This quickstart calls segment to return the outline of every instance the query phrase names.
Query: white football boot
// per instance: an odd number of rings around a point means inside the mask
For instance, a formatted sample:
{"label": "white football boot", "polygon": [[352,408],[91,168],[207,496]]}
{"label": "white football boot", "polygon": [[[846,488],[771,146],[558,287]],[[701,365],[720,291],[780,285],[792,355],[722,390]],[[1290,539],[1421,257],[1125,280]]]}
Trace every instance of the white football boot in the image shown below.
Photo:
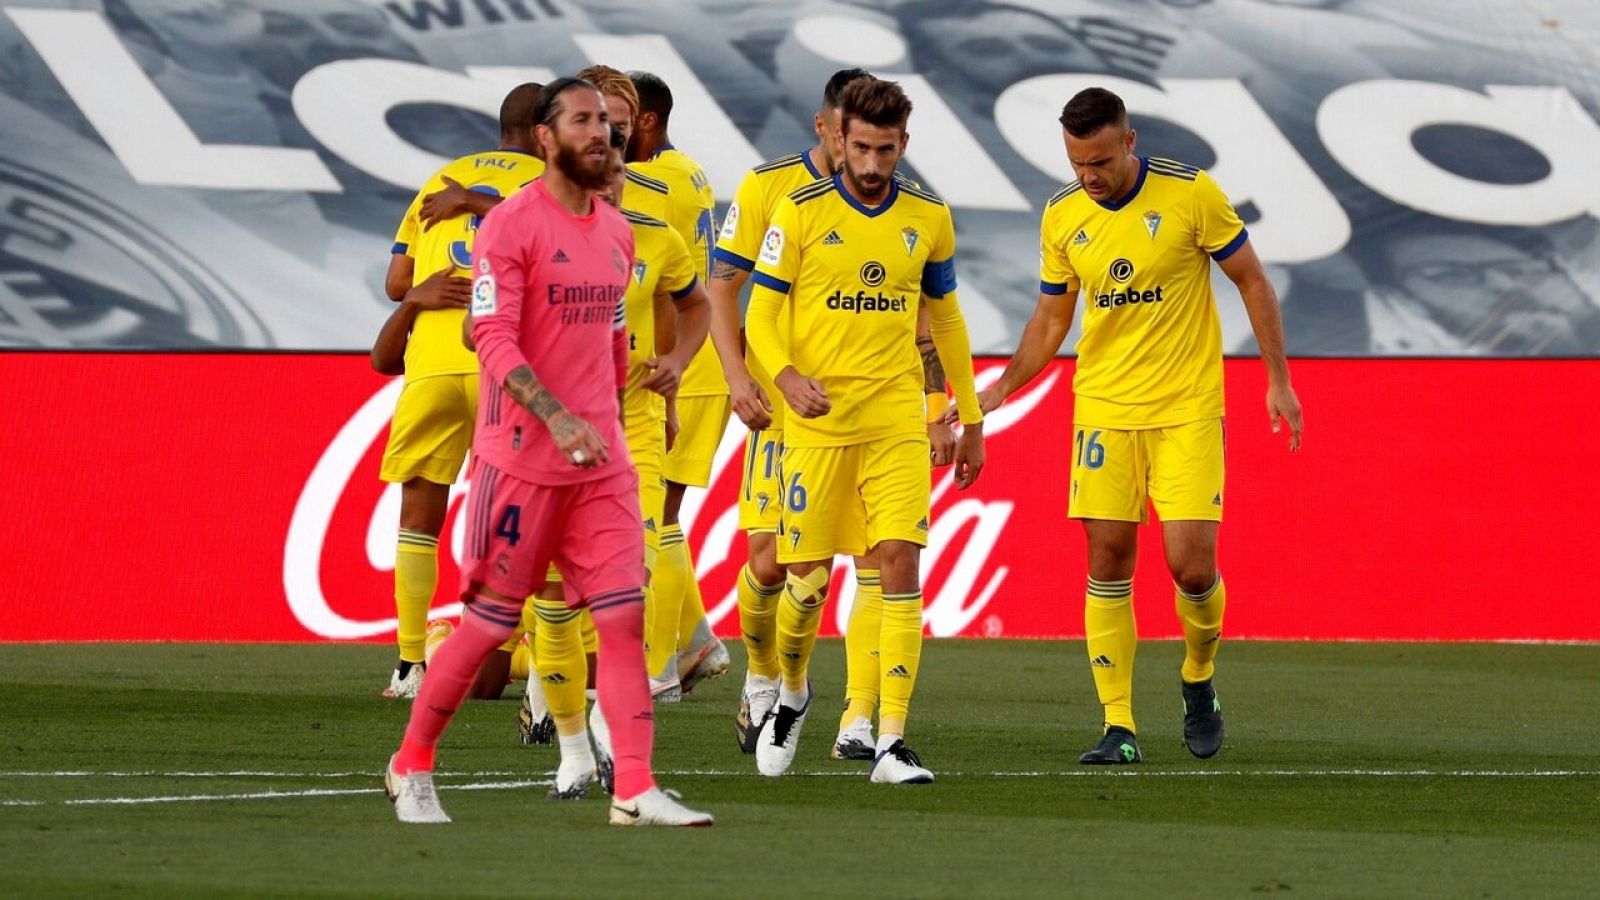
{"label": "white football boot", "polygon": [[857,717],[853,722],[839,731],[832,749],[832,758],[839,760],[859,760],[870,761],[875,758],[875,744],[872,732],[872,721],[865,717]]}
{"label": "white football boot", "polygon": [[688,694],[701,682],[717,678],[725,674],[730,667],[731,661],[730,655],[724,643],[708,633],[708,639],[698,645],[689,647],[676,658],[682,694]]}
{"label": "white football boot", "polygon": [[649,678],[649,688],[653,703],[677,703],[681,701],[683,692],[679,677],[675,673],[659,680],[653,676]]}
{"label": "white football boot", "polygon": [[561,760],[556,774],[555,783],[548,795],[552,799],[571,800],[585,797],[588,787],[597,779],[597,766],[596,759],[590,748],[588,735],[584,733],[569,738],[564,736],[560,739],[561,745]]}
{"label": "white football boot", "polygon": [[425,672],[425,664],[415,663],[410,666],[405,677],[401,677],[399,664],[392,673],[389,686],[382,692],[382,696],[389,699],[399,699],[414,700],[420,690]]}
{"label": "white football boot", "polygon": [[614,760],[609,729],[597,698],[589,710],[588,731],[593,742],[596,774],[602,788],[608,795],[614,792]]}
{"label": "white football boot", "polygon": [[736,716],[736,734],[741,750],[745,753],[755,753],[762,727],[778,700],[779,690],[779,679],[771,679],[751,674],[747,674],[741,693],[739,710]]}
{"label": "white football boot", "polygon": [[434,785],[431,772],[415,772],[408,775],[399,775],[393,770],[394,756],[385,768],[385,791],[393,807],[398,820],[403,823],[422,824],[450,823],[451,819],[441,808]]}
{"label": "white football boot", "polygon": [[934,781],[934,774],[923,765],[916,753],[909,748],[902,739],[897,738],[886,748],[877,752],[870,775],[870,782],[888,784],[928,784]]}
{"label": "white football boot", "polygon": [[656,786],[629,801],[614,800],[610,808],[609,819],[611,825],[632,826],[672,826],[701,827],[713,825],[714,819],[711,814],[686,807],[673,795]]}
{"label": "white football boot", "polygon": [[780,700],[762,725],[756,749],[757,770],[762,776],[775,777],[783,775],[791,765],[798,747],[798,741],[813,695],[808,681],[805,703],[798,709],[786,705]]}

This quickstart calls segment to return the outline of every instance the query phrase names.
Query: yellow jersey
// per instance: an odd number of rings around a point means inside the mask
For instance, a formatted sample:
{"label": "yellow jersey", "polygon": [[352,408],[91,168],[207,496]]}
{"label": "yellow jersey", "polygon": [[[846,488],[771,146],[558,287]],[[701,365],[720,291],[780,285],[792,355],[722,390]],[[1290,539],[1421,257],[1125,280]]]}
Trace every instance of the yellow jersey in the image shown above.
{"label": "yellow jersey", "polygon": [[[629,165],[629,185],[624,190],[623,205],[666,222],[682,237],[695,263],[699,277],[708,277],[712,249],[715,239],[714,213],[715,199],[713,189],[699,164],[668,143],[649,159]],[[697,353],[686,371],[678,393],[682,397],[727,395],[728,389],[712,343],[708,340]],[[654,190],[651,181],[666,187],[665,193]],[[636,198],[645,205],[629,203]]]}
{"label": "yellow jersey", "polygon": [[665,400],[661,395],[639,386],[653,373],[643,363],[656,356],[654,300],[659,293],[667,293],[676,301],[688,295],[699,282],[695,264],[681,237],[663,221],[624,209],[623,213],[634,233],[635,249],[632,271],[624,301],[629,353],[629,372],[624,394],[624,418],[632,430],[636,416],[660,423],[665,421]]}
{"label": "yellow jersey", "polygon": [[[453,161],[434,174],[419,191],[408,208],[396,234],[393,252],[406,254],[414,260],[413,287],[439,271],[454,266],[457,275],[472,280],[472,245],[481,218],[464,214],[423,230],[420,219],[420,207],[425,196],[443,189],[446,177],[472,190],[503,198],[511,195],[543,173],[544,164],[529,153],[513,150],[498,150],[469,155]],[[410,380],[437,375],[477,373],[478,357],[462,344],[462,326],[467,310],[424,310],[416,316],[405,352],[405,377]]]}
{"label": "yellow jersey", "polygon": [[[811,163],[809,150],[763,163],[746,173],[724,218],[713,255],[715,261],[725,262],[747,272],[754,270],[764,234],[780,201],[795,190],[825,178]],[[783,430],[786,406],[769,373],[747,346],[745,356],[746,364],[753,378],[773,404],[771,430]],[[781,339],[787,342],[787,331],[780,319]]]}
{"label": "yellow jersey", "polygon": [[1122,200],[1110,205],[1095,201],[1075,182],[1062,188],[1048,202],[1041,224],[1041,292],[1051,294],[1082,291],[1085,308],[1074,383],[1076,423],[1128,430],[1169,427],[1223,415],[1222,333],[1210,279],[1210,260],[1225,260],[1248,241],[1246,227],[1213,179],[1197,167],[1163,159],[1141,157],[1135,188]]}
{"label": "yellow jersey", "polygon": [[[829,414],[811,419],[790,415],[785,424],[785,446],[799,447],[847,446],[893,436],[925,433],[922,362],[914,344],[919,297],[928,300],[934,337],[965,424],[982,421],[973,387],[970,348],[956,295],[954,229],[950,209],[937,197],[900,179],[892,179],[886,199],[874,208],[860,204],[836,175],[795,190],[778,203],[756,257],[747,327],[749,344],[768,372],[779,373],[789,366],[821,383],[832,405]],[[788,342],[781,340],[779,320],[787,320]]]}

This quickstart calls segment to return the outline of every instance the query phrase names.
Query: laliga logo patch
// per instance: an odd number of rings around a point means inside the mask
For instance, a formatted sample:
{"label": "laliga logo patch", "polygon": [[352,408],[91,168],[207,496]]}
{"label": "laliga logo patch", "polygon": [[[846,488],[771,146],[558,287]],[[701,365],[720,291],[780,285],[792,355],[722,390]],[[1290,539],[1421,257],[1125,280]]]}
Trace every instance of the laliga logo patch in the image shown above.
{"label": "laliga logo patch", "polygon": [[492,275],[484,274],[474,281],[471,311],[472,316],[486,316],[496,314],[496,284]]}
{"label": "laliga logo patch", "polygon": [[720,238],[724,240],[731,239],[736,232],[740,212],[738,204],[736,203],[730,205],[725,217],[724,223],[720,233]]}
{"label": "laliga logo patch", "polygon": [[1119,258],[1112,263],[1109,269],[1110,276],[1118,283],[1127,283],[1134,273],[1134,268],[1131,262],[1124,258]]}
{"label": "laliga logo patch", "polygon": [[861,267],[859,274],[862,281],[869,287],[879,287],[885,279],[886,273],[883,265],[875,261],[869,261]]}
{"label": "laliga logo patch", "polygon": [[785,235],[781,228],[772,225],[765,234],[760,255],[760,261],[770,265],[779,265],[785,242]]}

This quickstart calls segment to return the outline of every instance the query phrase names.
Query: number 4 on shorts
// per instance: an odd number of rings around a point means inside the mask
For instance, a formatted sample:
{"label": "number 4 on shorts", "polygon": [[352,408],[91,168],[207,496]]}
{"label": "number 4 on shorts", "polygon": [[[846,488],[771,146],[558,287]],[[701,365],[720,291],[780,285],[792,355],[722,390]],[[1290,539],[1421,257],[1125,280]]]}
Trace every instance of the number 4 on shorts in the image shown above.
{"label": "number 4 on shorts", "polygon": [[520,539],[520,506],[514,505],[508,505],[504,510],[496,527],[495,535],[505,539],[514,548]]}

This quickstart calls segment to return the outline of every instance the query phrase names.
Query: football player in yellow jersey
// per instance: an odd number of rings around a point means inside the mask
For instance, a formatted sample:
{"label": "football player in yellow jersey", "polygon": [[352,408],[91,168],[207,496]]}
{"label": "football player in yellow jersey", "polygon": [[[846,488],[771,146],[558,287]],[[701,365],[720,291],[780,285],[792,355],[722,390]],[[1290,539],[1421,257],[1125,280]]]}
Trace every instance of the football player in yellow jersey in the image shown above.
{"label": "football player in yellow jersey", "polygon": [[1067,155],[1078,179],[1051,198],[1041,224],[1041,294],[1014,356],[1000,379],[980,397],[989,412],[1038,374],[1058,350],[1070,327],[1080,291],[1087,309],[1077,352],[1070,516],[1083,520],[1088,546],[1088,584],[1085,613],[1088,654],[1104,716],[1104,736],[1079,762],[1087,764],[1127,764],[1141,761],[1131,703],[1136,634],[1131,600],[1138,527],[1152,502],[1159,517],[1187,652],[1181,671],[1185,744],[1196,757],[1210,758],[1222,747],[1223,721],[1212,679],[1226,595],[1215,561],[1224,481],[1223,389],[1221,331],[1209,275],[1215,259],[1242,296],[1268,374],[1266,407],[1273,432],[1288,423],[1290,451],[1298,450],[1302,434],[1302,408],[1291,385],[1277,299],[1240,219],[1210,175],[1190,165],[1137,155],[1123,100],[1100,87],[1074,95],[1060,114]]}
{"label": "football player in yellow jersey", "polygon": [[[724,644],[712,634],[695,574],[693,560],[679,523],[679,513],[687,487],[708,487],[713,461],[729,417],[728,386],[721,374],[714,348],[708,341],[693,360],[678,391],[676,406],[680,430],[664,464],[667,489],[662,527],[660,568],[655,587],[659,613],[647,625],[653,690],[659,699],[670,699],[673,690],[688,694],[698,682],[725,674],[731,662]],[[708,274],[714,237],[714,192],[700,165],[673,145],[668,130],[674,100],[669,86],[654,73],[629,72],[640,102],[627,155],[632,173],[667,185],[669,206],[665,220],[684,238],[702,280]]]}
{"label": "football player in yellow jersey", "polygon": [[[955,391],[963,432],[955,448],[956,482],[968,488],[983,466],[983,437],[968,340],[955,292],[953,220],[942,200],[893,177],[905,144],[911,103],[896,83],[858,78],[840,96],[843,171],[792,193],[779,203],[758,252],[746,328],[750,345],[788,404],[780,485],[782,507],[776,560],[788,568],[778,614],[779,704],[762,726],[756,750],[758,772],[780,776],[790,765],[813,696],[806,674],[835,553],[878,555],[884,600],[878,646],[881,684],[878,739],[870,780],[881,783],[927,783],[934,777],[902,739],[921,650],[923,608],[917,561],[927,536],[930,493],[922,366],[914,342],[918,296],[929,302],[932,336]],[[787,319],[794,341],[784,341],[779,319]]]}
{"label": "football player in yellow jersey", "polygon": [[460,158],[444,167],[417,193],[398,230],[386,282],[389,295],[401,302],[384,329],[410,335],[404,344],[404,386],[398,400],[379,476],[385,481],[403,485],[395,570],[399,658],[384,697],[414,698],[423,678],[426,622],[437,584],[437,550],[450,492],[471,442],[477,402],[477,359],[459,340],[466,306],[445,290],[459,292],[459,276],[470,276],[472,241],[478,218],[466,213],[425,227],[422,212],[424,198],[446,186],[445,178],[480,195],[507,196],[542,173],[543,164],[532,155],[532,113],[540,85],[524,83],[507,94],[500,111],[501,149]]}
{"label": "football player in yellow jersey", "polygon": [[[660,551],[646,608],[646,643],[653,698],[663,703],[680,700],[684,684],[723,674],[728,666],[727,650],[711,633],[689,555],[677,518],[685,484],[708,485],[711,461],[727,417],[725,393],[708,401],[683,395],[684,388],[694,390],[687,377],[675,404],[681,429],[664,465],[667,482],[666,503],[660,530]],[[667,222],[683,237],[704,276],[710,253],[712,193],[699,166],[675,150],[656,160],[644,160],[666,144],[666,120],[658,103],[648,124],[659,133],[643,147],[634,136],[645,115],[640,93],[631,77],[612,67],[598,64],[583,69],[578,75],[600,88],[612,124],[629,137],[627,182],[622,196],[623,208]],[[720,417],[705,415],[702,406],[715,406],[720,399]],[[716,421],[716,432],[708,436],[701,422]]]}
{"label": "football player in yellow jersey", "polygon": [[[776,533],[781,505],[777,471],[783,445],[784,403],[759,361],[741,345],[739,293],[755,267],[762,240],[776,206],[789,193],[835,172],[842,152],[838,108],[841,91],[855,80],[873,77],[861,68],[837,70],[826,84],[813,125],[819,142],[809,150],[763,163],[746,174],[727,213],[714,252],[710,295],[713,303],[712,336],[730,392],[733,409],[748,429],[740,496],[739,527],[748,534],[749,560],[736,582],[741,628],[749,662],[735,721],[736,736],[742,751],[753,754],[761,723],[777,701],[779,672],[775,639],[778,596],[783,588],[784,572],[776,561]],[[872,759],[875,753],[870,720],[878,699],[877,633],[881,625],[881,586],[876,559],[856,559],[857,591],[846,630],[847,700],[833,752],[834,758]],[[949,464],[955,436],[941,420],[946,400],[944,375],[933,349],[924,311],[919,315],[917,344],[923,358],[933,466]]]}
{"label": "football player in yellow jersey", "polygon": [[[644,519],[647,574],[654,571],[659,554],[658,525],[666,493],[661,470],[667,450],[667,404],[709,329],[709,307],[698,264],[676,231],[661,221],[623,208],[636,240],[632,273],[624,299],[630,366],[622,403],[626,442],[639,475],[641,508]],[[577,611],[568,609],[558,588],[552,595],[543,592],[529,601],[537,616],[536,641],[539,680],[554,721],[562,755],[552,796],[567,799],[581,797],[596,764],[584,718],[588,670]],[[609,747],[597,704],[588,721],[595,727],[602,779],[608,779]],[[624,165],[617,149],[614,178],[600,197],[618,207],[624,190]],[[660,304],[673,313],[673,321],[658,328],[656,310]]]}

